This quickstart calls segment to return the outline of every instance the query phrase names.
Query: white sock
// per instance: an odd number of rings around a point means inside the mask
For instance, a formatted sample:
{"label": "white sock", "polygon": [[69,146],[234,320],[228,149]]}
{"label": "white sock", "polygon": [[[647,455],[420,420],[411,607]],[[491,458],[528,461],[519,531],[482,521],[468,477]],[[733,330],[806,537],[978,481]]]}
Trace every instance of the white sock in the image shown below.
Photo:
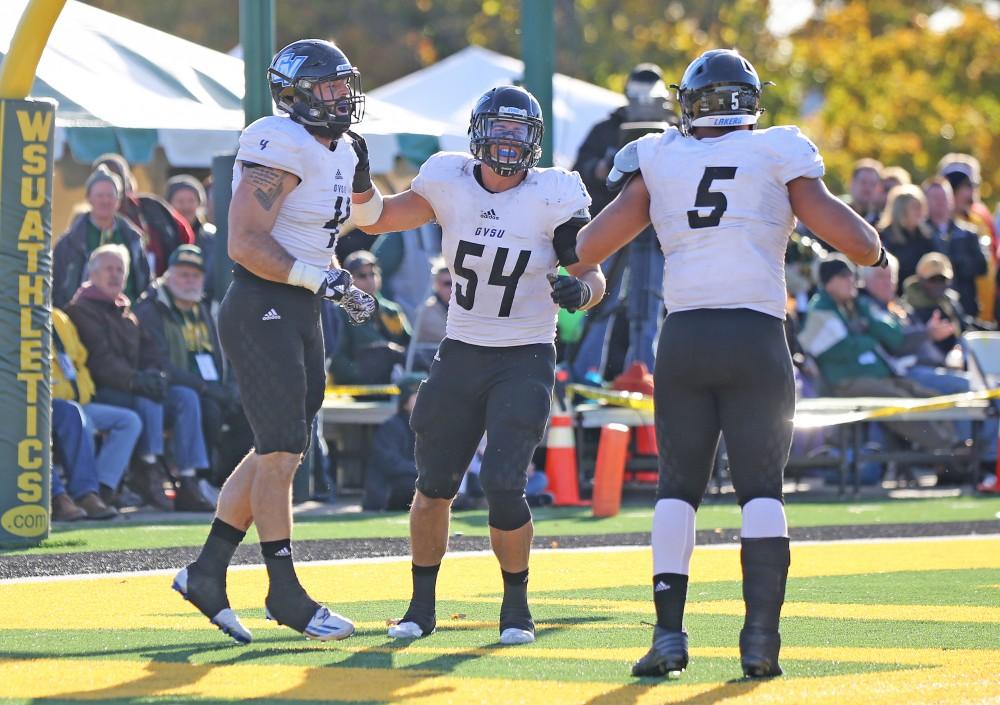
{"label": "white sock", "polygon": [[151,464],[156,462],[157,457],[153,454],[144,454],[140,456],[140,457],[143,462]]}
{"label": "white sock", "polygon": [[771,498],[755,498],[746,503],[742,509],[742,519],[741,538],[759,538],[788,537],[788,527],[783,504],[778,500]]}
{"label": "white sock", "polygon": [[677,499],[659,499],[655,505],[652,530],[653,574],[670,573],[688,575],[690,562],[695,543],[695,509],[687,502]]}

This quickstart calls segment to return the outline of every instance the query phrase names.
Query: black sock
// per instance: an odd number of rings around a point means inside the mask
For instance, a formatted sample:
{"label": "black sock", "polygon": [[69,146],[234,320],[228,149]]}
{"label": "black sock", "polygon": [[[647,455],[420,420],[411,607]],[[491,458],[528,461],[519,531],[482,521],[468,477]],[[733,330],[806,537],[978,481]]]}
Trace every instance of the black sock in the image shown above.
{"label": "black sock", "polygon": [[653,594],[657,617],[657,625],[663,629],[673,632],[683,631],[683,620],[689,576],[675,573],[660,573],[653,576]]}
{"label": "black sock", "polygon": [[237,529],[216,517],[213,522],[208,536],[200,554],[195,563],[202,572],[213,576],[224,575],[237,548],[247,533]]}
{"label": "black sock", "polygon": [[743,595],[746,608],[745,628],[769,632],[778,632],[780,611],[783,604],[790,559],[789,539],[785,537],[765,538],[742,539],[741,561],[743,574]]}
{"label": "black sock", "polygon": [[420,627],[424,635],[430,634],[436,628],[436,581],[441,564],[430,566],[420,566],[413,564],[411,568],[413,590],[410,604],[401,622],[413,622]]}
{"label": "black sock", "polygon": [[261,548],[269,578],[269,588],[265,603],[270,615],[280,624],[288,626],[302,633],[321,605],[310,598],[299,582],[294,568],[290,538],[275,541],[261,542]]}
{"label": "black sock", "polygon": [[504,594],[500,614],[500,630],[515,628],[534,631],[534,625],[527,602],[527,587],[529,571],[527,569],[521,572],[513,573],[501,570],[504,584]]}
{"label": "black sock", "polygon": [[238,546],[246,534],[216,518],[200,554],[196,561],[188,566],[187,597],[200,611],[211,619],[221,611],[230,607],[226,591],[226,571]]}

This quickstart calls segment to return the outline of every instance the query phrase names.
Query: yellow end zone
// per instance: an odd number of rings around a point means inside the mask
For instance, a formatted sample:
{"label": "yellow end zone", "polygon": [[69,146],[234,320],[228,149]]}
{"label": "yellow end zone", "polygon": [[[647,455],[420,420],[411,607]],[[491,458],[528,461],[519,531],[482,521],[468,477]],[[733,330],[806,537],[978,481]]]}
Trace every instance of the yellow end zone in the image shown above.
{"label": "yellow end zone", "polygon": [[[64,658],[4,660],[0,643],[0,697],[98,700],[159,697],[169,700],[197,697],[238,700],[258,698],[281,701],[338,699],[358,702],[481,703],[661,703],[666,702],[725,703],[1000,703],[1000,651],[970,649],[785,647],[783,660],[879,663],[896,670],[805,678],[787,678],[761,683],[684,683],[661,684],[478,678],[417,669],[329,668],[261,663],[195,664],[142,660]],[[205,621],[169,590],[167,576],[158,574],[0,583],[0,630],[95,630],[95,653],[100,653],[100,633],[135,629],[209,629]],[[793,545],[792,577],[923,570],[1000,568],[1000,537],[971,540],[933,540]],[[537,592],[647,584],[650,568],[648,549],[596,551],[538,551],[532,560],[532,589]],[[409,590],[409,562],[404,560],[385,562],[346,562],[301,566],[300,576],[312,593],[351,614],[347,603],[405,599]],[[794,595],[783,611],[787,616],[1000,623],[1000,608],[967,606],[881,606],[794,602]],[[484,648],[471,642],[468,649],[435,644],[433,639],[411,645],[407,653],[437,655],[468,654],[501,661],[511,669],[527,660],[629,661],[641,655],[642,649],[586,648],[587,625],[581,625],[580,648]],[[497,570],[493,556],[455,556],[445,561],[438,592],[441,599],[478,601],[497,591]],[[735,550],[701,548],[694,553],[691,584],[739,579],[739,557]],[[265,571],[255,568],[230,573],[230,595],[234,609],[260,609],[266,589]],[[536,603],[563,606],[567,614],[605,613],[614,606],[597,600],[538,597]],[[705,602],[690,601],[690,613],[739,615],[742,607],[729,599]],[[699,647],[693,638],[692,658],[732,658],[736,670],[737,649]],[[351,641],[309,648],[392,654],[390,646],[363,647]],[[442,631],[485,626],[443,618]],[[247,626],[274,636],[262,620],[248,619]],[[359,629],[380,630],[384,623],[359,623]]]}

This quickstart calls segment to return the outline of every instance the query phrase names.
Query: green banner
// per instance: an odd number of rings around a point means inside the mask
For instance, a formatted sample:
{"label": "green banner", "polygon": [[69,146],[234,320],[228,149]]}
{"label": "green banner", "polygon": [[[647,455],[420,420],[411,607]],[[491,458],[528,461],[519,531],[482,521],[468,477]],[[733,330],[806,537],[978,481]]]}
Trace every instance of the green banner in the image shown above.
{"label": "green banner", "polygon": [[52,265],[51,214],[55,104],[44,100],[1,100],[0,105],[0,285],[0,543],[35,543],[47,537],[49,528],[51,458],[50,403],[51,269]]}

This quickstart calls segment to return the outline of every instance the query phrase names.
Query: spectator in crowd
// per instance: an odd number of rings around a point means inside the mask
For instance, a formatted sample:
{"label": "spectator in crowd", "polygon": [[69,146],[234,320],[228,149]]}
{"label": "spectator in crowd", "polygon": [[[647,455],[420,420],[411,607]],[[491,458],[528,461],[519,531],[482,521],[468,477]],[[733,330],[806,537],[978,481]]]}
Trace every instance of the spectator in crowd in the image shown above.
{"label": "spectator in crowd", "polygon": [[974,327],[961,305],[958,294],[951,286],[954,276],[953,266],[948,258],[940,253],[935,252],[926,255],[918,262],[915,274],[903,282],[903,298],[912,309],[919,320],[927,322],[936,315],[952,324],[952,335],[937,341],[936,345],[945,356],[959,344],[959,337],[964,330]]}
{"label": "spectator in crowd", "polygon": [[[817,271],[820,288],[810,302],[808,316],[798,339],[806,352],[814,357],[825,380],[836,397],[931,397],[934,392],[896,375],[887,358],[886,349],[898,349],[905,339],[899,321],[864,299],[859,300],[854,266],[843,256],[835,254],[818,263]],[[886,422],[886,426],[896,434],[926,450],[948,449],[956,445],[957,435],[952,424],[936,422],[909,422]]]}
{"label": "spectator in crowd", "polygon": [[920,188],[913,185],[902,185],[896,187],[889,193],[886,207],[878,224],[881,239],[885,248],[899,259],[899,278],[904,281],[915,272],[916,265],[922,256],[932,251],[933,247],[930,230],[926,223],[926,200]]}
{"label": "spectator in crowd", "polygon": [[880,213],[884,211],[888,194],[894,187],[902,185],[909,185],[913,184],[911,175],[906,169],[900,166],[889,166],[883,168],[881,172],[881,188],[879,191],[880,196],[877,203],[877,208]]}
{"label": "spectator in crowd", "polygon": [[[123,187],[120,205],[120,212],[142,230],[146,237],[146,247],[150,263],[150,268],[155,276],[161,276],[165,270],[170,253],[177,247],[183,244],[194,244],[195,240],[194,234],[189,223],[164,201],[156,195],[136,192],[136,183],[127,160],[123,156],[113,153],[107,153],[98,157],[93,164],[95,168],[102,165],[120,177]],[[142,294],[143,288],[137,292]]]}
{"label": "spectator in crowd", "polygon": [[[606,376],[615,370],[600,369],[608,359],[606,351],[612,341],[616,314],[626,314],[628,319],[628,340],[623,363],[626,367],[634,361],[641,361],[651,368],[655,365],[653,345],[663,310],[662,293],[663,257],[654,229],[650,226],[637,236],[628,247],[610,258],[602,267],[607,276],[607,292],[604,300],[591,310],[578,347],[571,354],[574,378],[583,379],[593,369]],[[580,148],[573,169],[579,172],[592,198],[590,213],[595,216],[612,200],[613,195],[607,188],[606,179],[618,150],[627,143],[647,133],[661,131],[669,125],[678,125],[676,113],[658,66],[650,63],[641,63],[630,72],[625,88],[626,105],[617,109],[607,118],[593,127]],[[627,292],[622,284],[627,281]]]}
{"label": "spectator in crowd", "polygon": [[198,396],[192,390],[176,385],[171,386],[165,371],[166,363],[152,339],[141,328],[122,289],[127,275],[126,253],[120,245],[105,245],[92,252],[90,263],[90,278],[75,295],[67,311],[89,353],[89,369],[97,386],[97,401],[134,409],[144,422],[136,450],[137,458],[130,473],[135,489],[145,501],[162,509],[170,509],[175,505],[164,495],[163,484],[167,477],[163,462],[165,421],[172,424],[171,448],[173,464],[182,471],[176,497],[178,510],[205,510],[207,503],[198,501],[197,481],[192,470],[208,467]]}
{"label": "spectator in crowd", "polygon": [[[361,325],[343,325],[336,350],[331,360],[331,372],[337,384],[384,384],[390,381],[394,367],[405,363],[405,346],[409,343],[411,332],[409,322],[405,314],[398,305],[382,296],[380,271],[375,256],[367,250],[359,250],[347,256],[342,265],[352,276],[356,287],[376,298],[379,305],[378,313]],[[343,309],[338,308],[336,313],[344,318]]]}
{"label": "spectator in crowd", "polygon": [[382,292],[385,297],[397,303],[403,310],[409,320],[414,321],[432,285],[431,276],[432,261],[441,257],[441,232],[439,224],[431,222],[422,225],[415,229],[402,232],[387,233],[377,238],[371,246],[371,251],[376,257],[382,277]]}
{"label": "spectator in crowd", "polygon": [[99,495],[98,472],[92,439],[86,430],[84,409],[74,402],[53,398],[51,421],[54,457],[66,473],[68,482],[65,487],[58,472],[53,467],[51,488],[53,521],[72,521],[81,518],[104,520],[118,516],[118,512],[104,503]]}
{"label": "spectator in crowd", "polygon": [[[170,256],[168,267],[163,276],[154,281],[135,306],[135,312],[144,333],[151,339],[160,359],[164,360],[170,387],[183,389],[186,395],[194,394],[200,411],[201,428],[208,459],[218,449],[223,425],[242,413],[235,382],[224,383],[223,355],[215,324],[208,305],[204,300],[205,262],[200,249],[195,245],[181,245]],[[193,495],[182,498],[179,491],[177,502],[185,506],[198,506],[206,493],[214,494],[212,488],[184,481],[184,477],[193,477],[198,469],[202,469],[206,482],[212,477],[209,466],[205,464],[180,469],[182,492]]]}
{"label": "spectator in crowd", "polygon": [[874,159],[864,158],[855,162],[852,171],[849,193],[840,198],[868,222],[873,225],[878,222],[882,210],[880,205],[886,198],[882,188],[882,173],[884,168],[881,162]]}
{"label": "spectator in crowd", "polygon": [[204,261],[204,270],[207,274],[205,282],[205,298],[210,301],[214,300],[211,275],[214,271],[216,228],[206,217],[205,210],[207,199],[205,189],[200,181],[188,174],[180,174],[167,181],[165,195],[166,200],[191,227],[195,238],[194,244],[200,248]]}
{"label": "spectator in crowd", "polygon": [[952,284],[966,313],[974,318],[979,314],[976,280],[988,272],[987,260],[977,234],[962,227],[953,218],[953,196],[950,182],[942,177],[934,177],[924,181],[923,188],[926,199],[928,216],[927,225],[930,231],[934,251],[944,254],[951,262],[955,277]]}
{"label": "spectator in crowd", "polygon": [[415,368],[423,370],[428,370],[437,345],[445,338],[447,313],[452,291],[452,277],[443,260],[439,259],[432,264],[433,292],[425,301],[416,318],[415,329],[411,345],[419,346],[415,352]]}
{"label": "spectator in crowd", "polygon": [[421,378],[407,375],[398,382],[400,392],[397,402],[397,413],[385,422],[375,431],[370,449],[370,461],[366,472],[363,509],[372,510],[406,511],[413,500],[417,471],[415,463],[415,437],[409,422]]}
{"label": "spectator in crowd", "polygon": [[123,187],[121,179],[104,167],[98,167],[88,178],[85,184],[85,195],[91,211],[77,216],[67,232],[62,235],[55,246],[53,254],[53,277],[52,296],[53,306],[64,309],[87,276],[88,258],[93,251],[102,245],[113,243],[124,245],[128,257],[129,275],[123,292],[133,300],[149,285],[150,274],[141,232],[119,212],[119,202]]}
{"label": "spectator in crowd", "polygon": [[959,153],[949,153],[942,158],[938,166],[938,173],[950,182],[954,198],[954,217],[971,225],[971,229],[977,233],[981,242],[987,242],[991,256],[987,258],[989,269],[988,275],[977,280],[977,288],[979,308],[978,318],[991,323],[996,320],[997,269],[996,260],[1000,251],[1000,239],[988,209],[980,200],[979,188],[981,171],[979,161],[971,155]]}
{"label": "spectator in crowd", "polygon": [[128,467],[130,458],[142,429],[142,423],[138,415],[130,409],[94,402],[95,386],[87,365],[88,352],[81,342],[75,326],[65,312],[56,308],[52,313],[53,324],[51,353],[52,387],[52,399],[78,403],[84,411],[84,420],[89,436],[99,433],[103,436],[96,458],[99,497],[106,504],[120,507],[140,503],[126,492],[119,493],[119,487]]}

